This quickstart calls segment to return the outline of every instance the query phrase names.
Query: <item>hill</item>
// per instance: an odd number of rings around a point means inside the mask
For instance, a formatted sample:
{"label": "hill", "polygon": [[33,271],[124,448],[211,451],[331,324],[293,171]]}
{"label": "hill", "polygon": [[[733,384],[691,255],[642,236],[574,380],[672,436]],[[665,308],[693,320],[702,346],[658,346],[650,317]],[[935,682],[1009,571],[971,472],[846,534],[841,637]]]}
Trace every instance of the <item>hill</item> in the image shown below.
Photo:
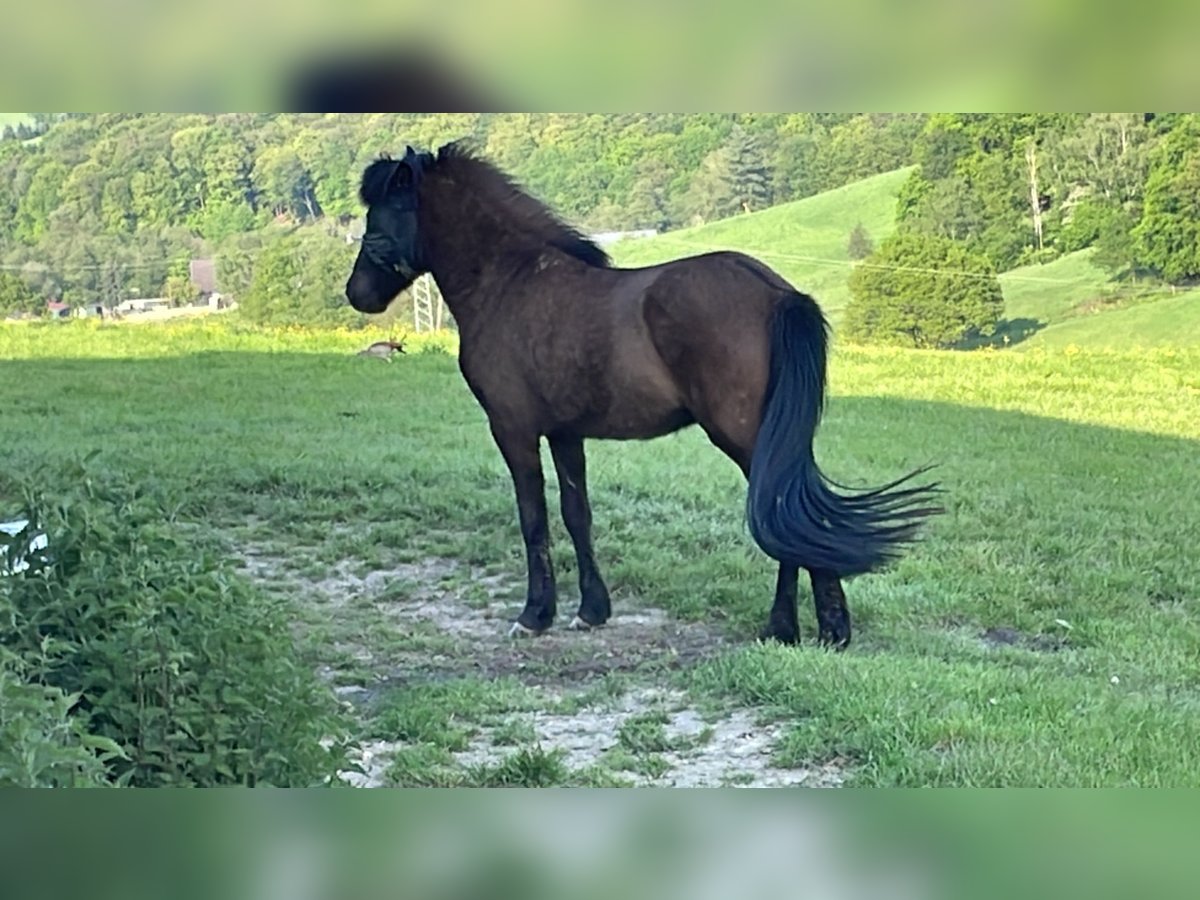
{"label": "hill", "polygon": [[[835,324],[849,299],[847,279],[852,265],[846,250],[850,230],[860,221],[876,245],[893,232],[897,192],[912,169],[906,168],[871,177],[801,200],[649,238],[622,241],[612,248],[613,259],[620,266],[641,266],[719,249],[739,250],[764,260],[800,289],[815,296]],[[1049,263],[1015,268],[998,276],[1005,296],[1005,320],[1000,331],[1019,347],[1076,345],[1113,348],[1200,345],[1200,289],[1181,291],[1160,285],[1134,286],[1112,282],[1107,273],[1091,262],[1091,249],[1065,255]]]}
{"label": "hill", "polygon": [[1175,290],[1159,285],[1134,286],[1112,282],[1106,272],[1091,262],[1091,250],[1082,250],[1045,264],[1020,267],[999,276],[1005,296],[1007,331],[1015,341],[1025,334],[1029,339],[1018,342],[1021,347],[1064,347],[1070,344],[1100,348],[1116,348],[1166,346],[1190,346],[1200,344],[1200,290]]}
{"label": "hill", "polygon": [[738,250],[762,259],[801,290],[814,296],[835,323],[849,299],[847,279],[851,264],[846,248],[851,231],[860,221],[876,245],[893,232],[897,192],[913,169],[909,167],[871,177],[804,199],[649,238],[628,240],[616,244],[611,251],[614,261],[621,266],[642,266],[719,249]]}
{"label": "hill", "polygon": [[1075,316],[1049,326],[1021,345],[1032,347],[1064,347],[1071,345],[1100,349],[1116,349],[1162,347],[1200,347],[1200,290],[1191,290],[1159,299],[1137,303],[1131,306]]}

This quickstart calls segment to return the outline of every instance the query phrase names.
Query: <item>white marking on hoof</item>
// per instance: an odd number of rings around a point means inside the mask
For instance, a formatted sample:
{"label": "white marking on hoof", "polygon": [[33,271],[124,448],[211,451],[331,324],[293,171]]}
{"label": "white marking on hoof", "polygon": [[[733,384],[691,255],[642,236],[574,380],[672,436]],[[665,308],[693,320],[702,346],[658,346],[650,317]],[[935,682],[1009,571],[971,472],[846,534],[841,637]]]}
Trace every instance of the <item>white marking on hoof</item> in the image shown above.
{"label": "white marking on hoof", "polygon": [[514,622],[508,632],[508,637],[512,639],[518,639],[526,637],[534,637],[539,636],[540,632],[535,631],[523,625],[519,622]]}
{"label": "white marking on hoof", "polygon": [[595,626],[587,622],[577,615],[576,615],[569,624],[568,628],[572,630],[583,631],[588,631],[602,626]]}

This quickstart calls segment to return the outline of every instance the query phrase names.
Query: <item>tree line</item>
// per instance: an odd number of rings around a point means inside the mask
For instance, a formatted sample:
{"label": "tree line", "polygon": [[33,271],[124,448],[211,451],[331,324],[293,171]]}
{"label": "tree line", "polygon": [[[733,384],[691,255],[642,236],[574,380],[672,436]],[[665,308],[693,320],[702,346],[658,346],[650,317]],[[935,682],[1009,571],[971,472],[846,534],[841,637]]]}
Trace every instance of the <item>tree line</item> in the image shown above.
{"label": "tree line", "polygon": [[799,198],[910,162],[912,142],[926,118],[918,115],[579,115],[521,114],[371,115],[316,114],[130,115],[36,115],[32,140],[13,133],[0,142],[0,262],[38,294],[78,302],[159,293],[172,275],[168,262],[201,254],[223,255],[309,226],[331,239],[344,238],[345,224],[362,212],[356,196],[358,173],[379,154],[466,138],[572,222],[591,230],[680,227]]}
{"label": "tree line", "polygon": [[1150,276],[1177,284],[1200,276],[1200,116],[1194,114],[1098,113],[1094,114],[965,114],[929,116],[913,147],[914,173],[902,189],[896,217],[900,230],[950,238],[987,257],[997,271],[1048,260],[1067,252],[1095,246],[1096,261],[1116,277]]}
{"label": "tree line", "polygon": [[[1088,247],[1116,278],[1153,278],[1181,284],[1200,276],[1200,114],[543,114],[268,114],[33,114],[24,139],[13,131],[0,144],[0,270],[14,276],[0,286],[0,303],[57,297],[72,302],[111,301],[133,295],[186,295],[186,259],[215,254],[232,292],[251,291],[253,308],[282,311],[288,288],[281,282],[262,295],[252,291],[256,261],[295,284],[328,284],[332,292],[318,318],[339,304],[342,272],[319,274],[322,266],[343,264],[347,226],[362,211],[356,196],[358,173],[379,154],[466,138],[572,222],[588,230],[684,227],[804,197],[877,173],[914,165],[898,199],[896,240],[928,261],[932,243],[953,242],[932,256],[960,253],[996,272]],[[317,288],[297,305],[315,316]]]}

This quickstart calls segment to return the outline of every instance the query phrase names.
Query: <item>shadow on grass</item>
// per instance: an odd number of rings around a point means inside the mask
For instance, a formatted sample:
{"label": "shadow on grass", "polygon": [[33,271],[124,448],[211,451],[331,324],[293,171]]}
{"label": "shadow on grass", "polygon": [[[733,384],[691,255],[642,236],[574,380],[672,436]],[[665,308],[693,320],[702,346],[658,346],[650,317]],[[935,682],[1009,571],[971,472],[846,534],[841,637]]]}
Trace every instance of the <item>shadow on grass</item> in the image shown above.
{"label": "shadow on grass", "polygon": [[1004,348],[1018,344],[1030,338],[1048,325],[1048,323],[1025,317],[1012,319],[1004,319],[999,322],[994,333],[988,337],[978,336],[966,340],[955,345],[954,349],[966,350],[979,349],[986,347]]}

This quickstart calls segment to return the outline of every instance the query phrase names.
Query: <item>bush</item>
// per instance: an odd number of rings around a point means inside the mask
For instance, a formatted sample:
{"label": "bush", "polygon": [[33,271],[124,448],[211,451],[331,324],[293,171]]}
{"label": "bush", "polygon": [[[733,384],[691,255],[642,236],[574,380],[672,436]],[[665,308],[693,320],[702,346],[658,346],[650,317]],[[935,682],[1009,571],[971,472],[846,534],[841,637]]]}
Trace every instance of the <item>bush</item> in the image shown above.
{"label": "bush", "polygon": [[98,739],[87,732],[81,717],[71,715],[79,697],[67,695],[59,689],[28,681],[27,668],[16,654],[0,647],[0,787],[67,787],[102,786],[107,783],[106,761],[123,755],[118,745],[104,739]]}
{"label": "bush", "polygon": [[852,271],[849,282],[852,297],[845,314],[845,333],[850,339],[870,343],[897,344],[919,347],[951,347],[973,337],[992,335],[1003,313],[1003,295],[989,260],[984,255],[968,251],[961,243],[942,237],[913,233],[899,233],[886,240],[879,250]]}
{"label": "bush", "polygon": [[873,241],[860,221],[852,230],[849,237],[847,248],[847,254],[851,260],[860,260],[870,256],[874,249]]}
{"label": "bush", "polygon": [[7,661],[0,675],[3,709],[0,726],[7,752],[0,753],[0,783],[44,784],[97,783],[142,786],[278,785],[299,786],[327,783],[345,763],[345,731],[332,696],[298,658],[289,629],[289,610],[226,570],[212,554],[187,542],[151,499],[125,486],[99,486],[82,471],[61,476],[69,486],[52,502],[25,487],[25,518],[49,536],[49,547],[29,554],[30,569],[0,578],[0,652]]}

